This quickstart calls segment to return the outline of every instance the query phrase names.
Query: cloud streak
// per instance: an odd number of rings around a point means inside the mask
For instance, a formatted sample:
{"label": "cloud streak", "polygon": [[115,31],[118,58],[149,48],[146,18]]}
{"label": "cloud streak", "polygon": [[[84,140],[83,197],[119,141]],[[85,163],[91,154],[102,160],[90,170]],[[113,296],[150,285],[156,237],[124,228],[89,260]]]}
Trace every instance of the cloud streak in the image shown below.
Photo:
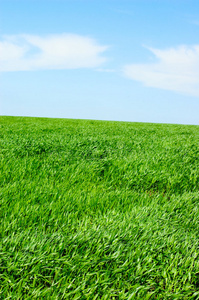
{"label": "cloud streak", "polygon": [[107,60],[103,55],[108,48],[109,47],[100,45],[95,40],[88,37],[71,34],[58,34],[56,35],[49,35],[44,37],[35,35],[23,35],[5,36],[0,39],[0,72],[23,71],[41,70],[52,69],[67,69],[90,68],[95,68],[100,66]]}
{"label": "cloud streak", "polygon": [[169,90],[188,95],[192,96],[199,97],[199,44],[194,46],[180,46],[176,48],[173,48],[162,50],[152,48],[148,48],[153,54],[158,61],[156,63],[140,64],[130,64],[125,66],[123,70],[124,75],[129,78],[138,81],[142,82],[145,86],[149,87],[153,87],[162,89]]}

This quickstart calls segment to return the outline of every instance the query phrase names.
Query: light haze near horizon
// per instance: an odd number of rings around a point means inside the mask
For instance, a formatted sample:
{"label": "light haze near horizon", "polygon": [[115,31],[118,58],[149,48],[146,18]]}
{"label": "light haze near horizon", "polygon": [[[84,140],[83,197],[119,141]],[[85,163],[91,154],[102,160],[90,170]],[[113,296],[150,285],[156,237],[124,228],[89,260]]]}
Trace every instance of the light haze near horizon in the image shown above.
{"label": "light haze near horizon", "polygon": [[0,0],[0,115],[90,119],[142,122],[188,124],[199,125],[199,0],[193,0],[64,0]]}

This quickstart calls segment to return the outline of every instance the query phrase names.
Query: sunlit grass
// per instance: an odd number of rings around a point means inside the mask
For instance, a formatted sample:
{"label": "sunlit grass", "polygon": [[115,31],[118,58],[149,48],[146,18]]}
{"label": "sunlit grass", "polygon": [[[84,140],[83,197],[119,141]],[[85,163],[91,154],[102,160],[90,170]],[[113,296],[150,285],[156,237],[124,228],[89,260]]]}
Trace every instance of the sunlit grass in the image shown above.
{"label": "sunlit grass", "polygon": [[9,117],[0,117],[0,156],[1,164],[0,187],[1,211],[0,286],[0,299],[150,299],[199,299],[199,153],[199,126],[194,126],[75,120]]}

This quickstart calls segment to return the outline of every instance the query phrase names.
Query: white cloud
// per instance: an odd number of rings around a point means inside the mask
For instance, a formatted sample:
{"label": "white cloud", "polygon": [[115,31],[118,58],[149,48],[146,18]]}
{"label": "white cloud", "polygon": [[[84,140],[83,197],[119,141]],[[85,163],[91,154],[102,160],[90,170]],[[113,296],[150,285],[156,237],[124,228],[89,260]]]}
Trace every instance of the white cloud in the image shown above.
{"label": "white cloud", "polygon": [[164,50],[161,50],[152,48],[148,48],[155,56],[159,61],[155,63],[141,64],[134,64],[126,65],[123,70],[125,75],[131,79],[136,80],[142,82],[146,86],[175,91],[181,93],[193,96],[199,97],[199,45],[193,46],[180,46],[176,48],[172,48]]}
{"label": "white cloud", "polygon": [[71,34],[58,34],[56,35],[51,35],[43,37],[34,35],[26,35],[4,36],[0,41],[0,71],[4,72],[13,71],[26,71],[35,70],[58,69],[94,68],[98,67],[107,60],[101,55],[106,51],[108,47],[99,45],[95,40],[88,37]]}

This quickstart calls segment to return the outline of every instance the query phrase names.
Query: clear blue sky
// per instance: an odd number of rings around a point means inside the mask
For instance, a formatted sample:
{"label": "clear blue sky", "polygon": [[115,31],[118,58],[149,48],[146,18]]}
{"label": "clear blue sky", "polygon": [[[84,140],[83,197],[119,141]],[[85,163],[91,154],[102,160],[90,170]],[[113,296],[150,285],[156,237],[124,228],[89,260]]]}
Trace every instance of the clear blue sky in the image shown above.
{"label": "clear blue sky", "polygon": [[193,0],[23,0],[0,0],[0,115],[54,117],[127,121],[190,124],[199,125],[199,0]]}

